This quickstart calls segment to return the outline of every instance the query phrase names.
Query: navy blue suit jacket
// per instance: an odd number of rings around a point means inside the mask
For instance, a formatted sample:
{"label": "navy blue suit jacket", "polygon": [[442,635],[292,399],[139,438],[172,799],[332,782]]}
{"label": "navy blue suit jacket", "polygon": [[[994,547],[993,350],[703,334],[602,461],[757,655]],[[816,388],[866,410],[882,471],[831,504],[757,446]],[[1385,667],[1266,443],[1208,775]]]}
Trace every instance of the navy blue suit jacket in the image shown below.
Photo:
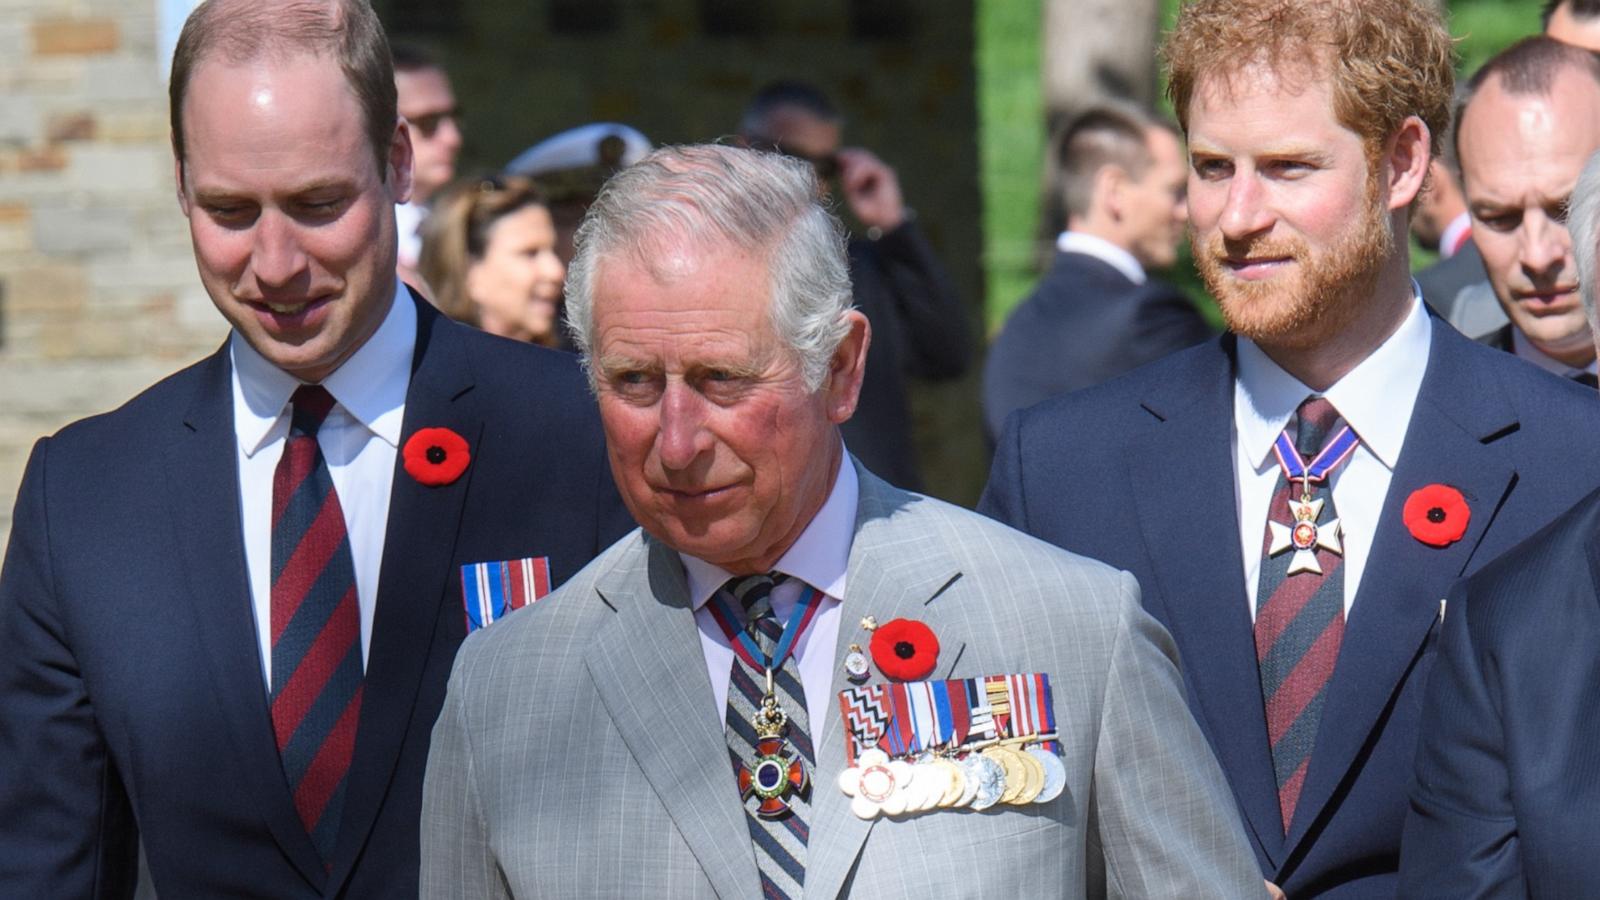
{"label": "navy blue suit jacket", "polygon": [[73,424],[36,444],[22,482],[0,585],[0,891],[7,898],[131,897],[140,836],[161,897],[392,898],[418,894],[420,792],[430,736],[457,646],[465,634],[459,565],[548,555],[554,581],[563,581],[631,526],[612,486],[597,415],[573,356],[495,338],[451,322],[418,302],[418,331],[402,435],[430,426],[448,427],[467,439],[473,458],[453,484],[428,488],[408,476],[397,458],[356,743],[335,857],[326,871],[292,806],[273,736],[244,561],[227,348],[153,386],[118,410]]}
{"label": "navy blue suit jacket", "polygon": [[1215,334],[1191,301],[1174,286],[1154,278],[1138,285],[1105,261],[1087,254],[1057,251],[1053,265],[1026,300],[1018,306],[991,347],[985,365],[983,390],[984,426],[992,442],[1012,412],[1057,395],[1086,388],[1203,341]]}
{"label": "navy blue suit jacket", "polygon": [[951,279],[916,225],[908,221],[875,241],[852,237],[848,245],[854,304],[872,324],[872,339],[855,414],[840,427],[849,450],[872,472],[892,484],[910,490],[920,490],[922,481],[915,449],[908,379],[936,381],[954,379],[965,373],[974,353],[967,313]]}
{"label": "navy blue suit jacket", "polygon": [[[1455,588],[1448,603],[1436,664],[1426,692],[1412,801],[1402,843],[1401,894],[1408,898],[1566,898],[1595,896],[1600,882],[1595,873],[1595,837],[1600,828],[1600,648],[1600,494],[1591,494],[1555,523]],[[1592,448],[1574,445],[1572,453],[1592,456]]]}
{"label": "navy blue suit jacket", "polygon": [[[1277,802],[1241,558],[1231,443],[1235,339],[1227,335],[1090,390],[1052,400],[1010,419],[980,509],[1020,530],[1135,573],[1147,608],[1171,631],[1179,647],[1192,710],[1228,776],[1264,874],[1294,897],[1394,897],[1402,825],[1414,757],[1422,688],[1432,659],[1441,601],[1452,582],[1518,543],[1570,505],[1574,494],[1600,485],[1600,454],[1578,451],[1600,445],[1600,401],[1593,392],[1469,340],[1435,317],[1426,372],[1343,639],[1295,818],[1286,833]],[[1472,515],[1464,538],[1440,550],[1410,536],[1400,512],[1412,492],[1433,483],[1453,485],[1466,497]]]}

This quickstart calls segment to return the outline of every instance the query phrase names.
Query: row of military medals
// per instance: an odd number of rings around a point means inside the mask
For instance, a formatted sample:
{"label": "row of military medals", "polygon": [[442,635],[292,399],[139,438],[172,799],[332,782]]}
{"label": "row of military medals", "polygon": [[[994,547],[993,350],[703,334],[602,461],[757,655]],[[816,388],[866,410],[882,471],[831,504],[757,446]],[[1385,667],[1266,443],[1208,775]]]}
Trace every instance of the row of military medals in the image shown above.
{"label": "row of military medals", "polygon": [[[1311,484],[1323,482],[1330,471],[1350,455],[1359,444],[1358,437],[1347,424],[1309,463],[1304,461],[1286,431],[1280,433],[1272,447],[1291,489],[1287,502],[1293,521],[1292,527],[1268,518],[1269,537],[1268,556],[1273,557],[1292,549],[1294,553],[1286,574],[1292,576],[1302,571],[1320,575],[1322,571],[1315,552],[1320,549],[1342,556],[1342,526],[1339,518],[1319,523],[1326,500],[1321,498],[1314,499]],[[1300,498],[1293,497],[1292,486],[1297,479],[1300,484]]]}
{"label": "row of military medals", "polygon": [[[840,774],[837,785],[851,800],[851,812],[864,819],[914,814],[939,809],[987,809],[1000,805],[1019,806],[1053,801],[1065,790],[1066,768],[1053,749],[1055,739],[1047,676],[1029,675],[878,685],[854,688],[839,695],[854,764]],[[954,697],[963,701],[957,708],[966,713],[941,722],[930,710],[950,711]]]}

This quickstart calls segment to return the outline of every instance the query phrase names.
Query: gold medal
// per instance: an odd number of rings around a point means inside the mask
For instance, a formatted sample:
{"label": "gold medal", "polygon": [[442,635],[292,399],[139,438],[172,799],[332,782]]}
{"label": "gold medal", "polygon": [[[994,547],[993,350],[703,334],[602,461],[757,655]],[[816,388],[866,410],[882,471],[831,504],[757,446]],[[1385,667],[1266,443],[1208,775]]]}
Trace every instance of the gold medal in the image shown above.
{"label": "gold medal", "polygon": [[989,757],[1001,766],[1004,771],[1004,790],[999,800],[1003,803],[1011,803],[1024,787],[1025,777],[1023,766],[1015,754],[1005,747],[995,746],[984,750],[983,755]]}
{"label": "gold medal", "polygon": [[1045,774],[1043,766],[1028,753],[1019,751],[1012,751],[1024,769],[1024,784],[1022,789],[1016,797],[1006,801],[1013,805],[1025,805],[1031,803],[1039,796],[1043,789],[1045,781]]}

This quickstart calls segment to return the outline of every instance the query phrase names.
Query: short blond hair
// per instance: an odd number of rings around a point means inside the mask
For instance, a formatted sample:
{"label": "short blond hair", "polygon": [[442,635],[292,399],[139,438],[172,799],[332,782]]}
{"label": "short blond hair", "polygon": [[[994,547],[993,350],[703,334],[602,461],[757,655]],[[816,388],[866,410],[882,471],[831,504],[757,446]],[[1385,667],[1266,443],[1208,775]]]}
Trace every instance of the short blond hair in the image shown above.
{"label": "short blond hair", "polygon": [[1436,4],[1430,0],[1193,0],[1184,6],[1161,51],[1170,100],[1186,133],[1193,92],[1203,77],[1219,76],[1227,79],[1256,64],[1282,76],[1330,76],[1334,111],[1339,123],[1360,135],[1370,158],[1410,115],[1419,117],[1429,128],[1431,155],[1439,156],[1449,126],[1454,85],[1455,46]]}

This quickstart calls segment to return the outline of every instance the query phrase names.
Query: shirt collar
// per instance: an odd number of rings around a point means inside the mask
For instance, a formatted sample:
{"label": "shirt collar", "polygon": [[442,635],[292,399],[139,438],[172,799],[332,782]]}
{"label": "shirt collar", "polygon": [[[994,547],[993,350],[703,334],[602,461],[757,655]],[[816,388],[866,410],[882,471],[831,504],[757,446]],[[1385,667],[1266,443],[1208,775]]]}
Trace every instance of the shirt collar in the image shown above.
{"label": "shirt collar", "polygon": [[1098,236],[1070,230],[1060,234],[1057,241],[1057,249],[1062,252],[1078,253],[1094,257],[1110,265],[1134,283],[1142,285],[1147,282],[1147,275],[1143,267],[1133,255],[1124,249]]}
{"label": "shirt collar", "polygon": [[1562,377],[1571,377],[1582,372],[1595,373],[1600,370],[1600,359],[1593,361],[1585,367],[1579,369],[1551,357],[1536,347],[1518,327],[1511,325],[1512,341],[1514,355],[1534,364],[1547,371]]}
{"label": "shirt collar", "polygon": [[[842,599],[844,595],[849,556],[853,540],[859,493],[858,477],[848,453],[843,453],[830,495],[796,541],[774,566],[775,570],[801,580],[833,598]],[[721,567],[681,552],[693,608],[697,611],[733,576]]]}
{"label": "shirt collar", "polygon": [[[1363,361],[1323,393],[1374,456],[1392,471],[1398,458],[1427,366],[1432,326],[1421,300],[1420,290],[1413,281],[1413,305],[1399,328]],[[1270,453],[1272,445],[1302,401],[1315,392],[1278,366],[1252,340],[1238,339],[1238,371],[1235,395],[1235,423],[1240,443],[1252,461],[1262,465]]]}
{"label": "shirt collar", "polygon": [[[404,287],[397,284],[396,293],[387,315],[372,336],[323,383],[340,407],[374,434],[393,446],[398,446],[410,368],[416,340],[416,309]],[[272,364],[235,331],[230,338],[229,349],[233,369],[236,437],[248,458],[268,444],[292,394],[303,382]]]}

